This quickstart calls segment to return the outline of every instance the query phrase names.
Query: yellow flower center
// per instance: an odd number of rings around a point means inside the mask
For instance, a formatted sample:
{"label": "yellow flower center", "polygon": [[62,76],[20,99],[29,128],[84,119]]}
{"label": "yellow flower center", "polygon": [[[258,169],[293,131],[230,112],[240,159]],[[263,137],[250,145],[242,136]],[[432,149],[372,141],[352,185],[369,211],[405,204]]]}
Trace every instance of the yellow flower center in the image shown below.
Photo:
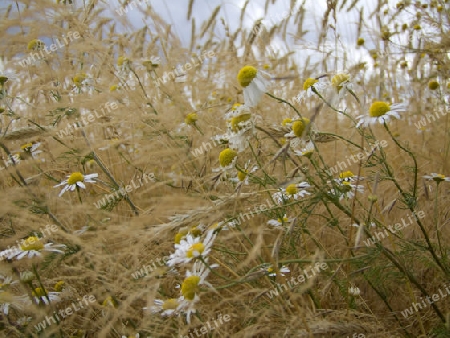
{"label": "yellow flower center", "polygon": [[288,124],[292,123],[292,119],[288,118],[284,119],[282,122],[282,126],[286,126]]}
{"label": "yellow flower center", "polygon": [[84,180],[84,176],[79,172],[75,172],[70,175],[68,179],[68,185],[72,185],[77,183],[78,182],[83,182]]}
{"label": "yellow flower center", "polygon": [[428,85],[429,89],[432,90],[437,90],[439,87],[439,83],[435,80],[433,80],[429,82]]}
{"label": "yellow flower center", "polygon": [[234,110],[238,110],[236,109],[242,105],[240,103],[237,103],[233,104],[233,105],[231,109]]}
{"label": "yellow flower center", "polygon": [[110,92],[116,91],[118,89],[118,85],[112,85],[111,87],[110,85],[110,89],[109,87]]}
{"label": "yellow flower center", "polygon": [[350,75],[346,74],[336,74],[331,80],[332,86],[336,88],[339,92],[341,88],[342,89],[344,83],[348,81],[350,79]]}
{"label": "yellow flower center", "polygon": [[308,89],[316,83],[318,82],[318,80],[314,78],[310,78],[306,79],[303,85],[303,89],[306,90]]}
{"label": "yellow flower center", "polygon": [[288,218],[286,217],[281,218],[283,219],[279,218],[278,217],[278,221],[279,223],[283,223],[284,221],[284,223],[288,222]]}
{"label": "yellow flower center", "polygon": [[21,148],[23,151],[29,152],[31,149],[33,145],[32,143],[29,143],[22,145]]}
{"label": "yellow flower center", "polygon": [[175,235],[175,243],[178,244],[180,243],[181,239],[182,239],[187,235],[188,231],[188,230],[189,229],[185,228],[181,230]]}
{"label": "yellow flower center", "polygon": [[32,237],[28,237],[21,245],[21,249],[24,251],[39,251],[43,249],[45,247],[44,246],[40,240],[40,239],[34,236],[30,236]]}
{"label": "yellow flower center", "polygon": [[117,65],[120,66],[122,66],[130,61],[129,60],[127,57],[121,56],[120,56],[117,61]]}
{"label": "yellow flower center", "polygon": [[244,181],[247,176],[248,172],[249,171],[244,170],[242,171],[238,171],[237,176],[237,177],[241,182]]}
{"label": "yellow flower center", "polygon": [[418,24],[417,24],[413,26],[413,29],[416,30],[421,30],[421,26]]}
{"label": "yellow flower center", "polygon": [[286,187],[286,193],[290,195],[294,195],[298,192],[298,188],[297,188],[296,184],[291,184]]}
{"label": "yellow flower center", "polygon": [[[186,255],[188,258],[192,258],[202,254],[205,248],[204,244],[200,242],[201,243],[197,243],[193,244],[187,252]],[[194,257],[194,252],[196,253]]]}
{"label": "yellow flower center", "polygon": [[35,289],[34,290],[32,293],[33,296],[38,297],[43,297],[47,295],[48,293],[42,288],[39,287]]}
{"label": "yellow flower center", "polygon": [[445,180],[445,176],[441,174],[435,174],[437,175],[433,177],[433,180],[437,182],[441,182]]}
{"label": "yellow flower center", "polygon": [[116,308],[117,304],[117,303],[113,297],[112,296],[108,296],[102,303],[102,305],[106,307],[107,306]]}
{"label": "yellow flower center", "polygon": [[238,81],[242,87],[247,87],[253,80],[257,75],[257,70],[255,67],[251,66],[244,66],[239,72],[237,76]]}
{"label": "yellow flower center", "polygon": [[239,126],[240,123],[247,121],[251,118],[251,114],[242,114],[231,119],[231,127],[233,132],[236,132],[242,128],[242,127]]}
{"label": "yellow flower center", "polygon": [[56,292],[61,292],[63,289],[65,285],[65,282],[63,281],[59,281],[55,284],[54,288]]}
{"label": "yellow flower center", "polygon": [[292,125],[292,129],[296,137],[301,137],[305,129],[310,122],[311,121],[307,118],[303,118],[300,120],[295,121]]}
{"label": "yellow flower center", "polygon": [[369,115],[372,117],[379,117],[385,114],[390,111],[390,106],[386,102],[376,101],[371,106],[369,110]]}
{"label": "yellow flower center", "polygon": [[355,175],[350,171],[344,171],[346,172],[342,172],[339,174],[339,178],[341,179],[354,177],[353,176]]}
{"label": "yellow flower center", "polygon": [[234,150],[228,148],[220,152],[219,158],[219,162],[221,167],[226,167],[230,165],[233,161],[236,156],[237,156],[237,152]]}
{"label": "yellow flower center", "polygon": [[86,79],[87,75],[84,73],[80,73],[76,74],[73,78],[73,82],[78,86],[80,86],[85,79]]}
{"label": "yellow flower center", "polygon": [[358,38],[357,43],[358,46],[360,46],[364,45],[365,41],[364,38],[360,38],[362,37]]}
{"label": "yellow flower center", "polygon": [[275,270],[271,267],[270,266],[267,270],[267,272],[271,273],[272,272]]}
{"label": "yellow flower center", "polygon": [[0,85],[2,86],[8,81],[8,77],[4,76],[0,76]]}
{"label": "yellow flower center", "polygon": [[192,227],[190,231],[189,231],[191,235],[195,237],[199,237],[202,233],[201,229],[200,229],[195,226],[193,227]]}
{"label": "yellow flower center", "polygon": [[37,50],[44,49],[42,48],[46,45],[43,42],[37,39],[33,39],[28,43],[27,48],[29,50]]}
{"label": "yellow flower center", "polygon": [[188,125],[194,125],[196,122],[198,118],[197,114],[195,113],[192,113],[188,114],[185,118],[185,123]]}
{"label": "yellow flower center", "polygon": [[162,306],[162,309],[165,310],[176,310],[179,305],[177,299],[172,299],[165,300]]}
{"label": "yellow flower center", "polygon": [[186,278],[183,282],[181,288],[181,292],[185,299],[192,300],[195,298],[196,290],[197,292],[197,287],[200,281],[200,277],[195,275]]}

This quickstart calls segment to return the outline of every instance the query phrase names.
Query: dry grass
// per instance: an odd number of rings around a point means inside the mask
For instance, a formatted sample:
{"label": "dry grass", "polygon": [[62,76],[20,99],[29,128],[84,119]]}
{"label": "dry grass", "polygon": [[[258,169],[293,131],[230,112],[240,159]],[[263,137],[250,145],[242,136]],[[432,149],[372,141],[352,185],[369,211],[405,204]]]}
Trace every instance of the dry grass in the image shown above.
{"label": "dry grass", "polygon": [[[142,12],[148,26],[135,31],[127,18],[98,0],[77,4],[27,1],[14,2],[2,12],[0,52],[8,81],[0,84],[1,125],[0,218],[2,251],[33,234],[46,235],[42,242],[66,245],[63,253],[44,253],[40,258],[5,259],[0,262],[0,275],[12,277],[18,284],[0,284],[1,328],[3,337],[120,337],[124,336],[163,337],[200,336],[201,327],[226,314],[231,319],[203,336],[213,337],[449,337],[450,309],[447,299],[439,300],[406,318],[401,312],[444,288],[450,277],[449,248],[450,182],[425,181],[422,177],[434,172],[450,175],[449,75],[449,1],[430,1],[427,9],[413,1],[385,4],[380,0],[373,13],[367,13],[364,1],[327,1],[324,10],[290,1],[291,11],[282,17],[267,0],[263,22],[253,19],[252,1],[245,1],[238,22],[227,22],[225,4],[213,7],[205,18],[195,15],[204,4],[195,1],[183,2],[190,23],[181,29],[192,32],[192,39],[185,44],[166,16],[136,2],[130,11]],[[238,225],[218,232],[207,263],[217,265],[206,278],[215,290],[203,286],[195,292],[201,297],[188,324],[185,313],[168,317],[142,310],[159,299],[179,298],[186,271],[192,267],[192,261],[172,269],[156,262],[174,252],[174,235],[202,224],[206,229],[218,223],[241,219]],[[244,102],[243,91],[235,77],[245,64],[266,70],[273,80],[258,105],[250,109],[255,129],[248,131],[249,146],[237,155],[237,166],[226,174],[212,171],[219,167],[219,155],[227,146],[210,139],[227,131],[226,113],[235,102]],[[309,136],[317,147],[310,158],[294,155],[296,137],[289,146],[284,135],[292,129],[281,124],[285,118],[298,118],[296,112],[313,121]],[[366,128],[355,128],[355,117],[368,112],[373,101],[408,104],[400,119]],[[326,74],[324,81],[344,72],[351,75],[352,88],[341,98],[330,84],[327,90],[296,101],[306,79]],[[343,200],[329,193],[339,172],[348,170],[362,177],[364,192]],[[58,303],[20,306],[10,295],[30,297],[39,286],[52,293],[58,280],[66,283]],[[80,36],[33,63],[20,65],[33,51],[26,48],[33,39],[42,39],[47,47],[77,31]],[[99,175],[96,183],[58,196],[61,187],[52,188],[74,172]],[[281,187],[304,181],[310,183],[309,195],[278,205],[271,197]],[[82,300],[84,296],[95,296],[94,302],[40,331],[35,328],[47,317]],[[366,247],[364,240],[409,217],[413,212],[425,215],[397,233]],[[274,296],[269,293],[318,263],[327,267],[306,281]],[[248,175],[249,185],[229,180],[249,161],[260,168]],[[163,75],[200,57],[203,61],[166,82]],[[350,157],[371,148],[378,141],[388,144],[357,162]],[[40,143],[36,158],[21,149],[22,144]],[[418,129],[415,124],[428,114],[442,116]],[[285,215],[290,219],[280,227],[269,226],[267,222]],[[142,278],[134,278],[136,272],[151,264],[156,267]],[[113,193],[120,197],[97,209],[98,202]],[[196,123],[180,126],[191,112],[198,114]],[[349,164],[329,176],[330,169],[344,161]],[[49,234],[39,233],[48,224],[58,228]],[[124,196],[116,191],[128,185],[134,187]],[[264,270],[271,263],[275,268],[276,278]],[[429,82],[437,79],[438,90],[429,90]],[[268,205],[265,211],[252,214],[260,204]],[[284,277],[278,270],[282,266],[290,267]],[[359,287],[360,295],[351,294],[350,287]],[[355,45],[359,36],[365,39],[364,46]],[[98,115],[86,123],[89,114],[96,110]],[[152,178],[138,184],[145,172]],[[29,316],[27,326],[18,320]],[[83,125],[70,131],[67,125]],[[24,279],[26,271],[35,274]]]}

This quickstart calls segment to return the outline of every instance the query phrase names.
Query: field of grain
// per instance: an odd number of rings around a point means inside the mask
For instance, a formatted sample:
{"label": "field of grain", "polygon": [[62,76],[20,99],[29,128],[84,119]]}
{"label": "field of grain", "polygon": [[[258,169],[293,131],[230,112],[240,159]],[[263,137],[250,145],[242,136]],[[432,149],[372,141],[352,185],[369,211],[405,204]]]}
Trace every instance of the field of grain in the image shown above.
{"label": "field of grain", "polygon": [[448,0],[337,0],[127,1],[78,0],[4,1],[0,5],[0,186],[0,337],[359,337],[450,337],[450,187],[450,4]]}

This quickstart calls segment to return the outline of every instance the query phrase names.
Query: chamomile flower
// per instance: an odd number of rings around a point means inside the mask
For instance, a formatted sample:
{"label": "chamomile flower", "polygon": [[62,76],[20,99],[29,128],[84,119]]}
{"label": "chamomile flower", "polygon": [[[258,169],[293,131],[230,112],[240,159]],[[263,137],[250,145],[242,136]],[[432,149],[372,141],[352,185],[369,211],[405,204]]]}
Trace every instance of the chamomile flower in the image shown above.
{"label": "chamomile flower", "polygon": [[58,302],[61,300],[60,296],[60,292],[50,292],[38,287],[32,292],[32,294],[37,305],[44,303],[45,305],[49,305],[51,303]]}
{"label": "chamomile flower", "polygon": [[291,128],[291,132],[286,134],[285,133],[285,137],[292,138],[301,138],[305,137],[308,129],[310,125],[310,119],[303,117],[303,118],[293,121],[292,120]]}
{"label": "chamomile flower", "polygon": [[350,295],[355,297],[360,295],[361,292],[359,288],[357,287],[351,286],[348,290],[348,292]]}
{"label": "chamomile flower", "polygon": [[338,195],[340,200],[344,199],[344,198],[348,199],[352,199],[355,195],[356,192],[360,193],[364,193],[364,186],[362,185],[356,185],[352,184],[348,181],[343,181],[340,183],[338,183],[337,189],[331,189],[330,193],[334,195]]}
{"label": "chamomile flower", "polygon": [[21,311],[23,310],[25,306],[31,305],[31,301],[29,300],[28,296],[24,295],[25,296],[17,296],[10,293],[6,291],[0,290],[0,311],[4,313],[6,315],[8,315],[10,306],[11,307]]}
{"label": "chamomile flower", "polygon": [[315,150],[314,145],[310,140],[303,148],[302,150],[295,150],[294,153],[298,156],[304,156],[310,158]]}
{"label": "chamomile flower", "polygon": [[255,107],[258,103],[265,92],[268,85],[268,79],[269,75],[265,72],[258,69],[252,66],[247,65],[240,70],[237,76],[237,79],[241,86],[243,87],[245,104],[249,107]]}
{"label": "chamomile flower", "polygon": [[228,148],[220,152],[219,156],[219,160],[220,168],[216,169],[213,169],[213,172],[217,172],[220,171],[225,172],[233,168],[234,168],[235,164],[237,160],[237,151],[236,151],[232,149]]}
{"label": "chamomile flower", "polygon": [[249,169],[251,161],[249,160],[245,165],[243,169],[240,170],[242,171],[237,170],[237,172],[236,177],[232,178],[231,177],[231,181],[238,182],[236,183],[242,182],[242,184],[248,185],[249,183],[249,178],[248,174],[251,173],[252,173],[259,169],[259,167],[257,166],[253,166],[251,170]]}
{"label": "chamomile flower", "polygon": [[363,177],[360,177],[355,175],[350,171],[344,171],[346,172],[342,172],[339,174],[339,178],[335,180],[339,183],[352,182],[354,182],[359,181],[363,179]]}
{"label": "chamomile flower", "polygon": [[21,145],[21,149],[22,151],[21,156],[23,153],[25,157],[30,156],[34,158],[36,158],[42,151],[36,149],[42,144],[39,142],[30,142],[32,143],[28,143]]}
{"label": "chamomile flower", "polygon": [[208,231],[204,240],[202,242],[201,237],[195,237],[189,234],[183,239],[181,239],[179,244],[175,244],[175,253],[171,254],[169,259],[167,263],[168,266],[173,266],[177,264],[183,263],[187,263],[193,259],[200,256],[207,257],[211,249],[216,236],[213,231]]}
{"label": "chamomile flower", "polygon": [[276,227],[283,226],[281,225],[286,224],[292,221],[292,219],[288,218],[287,219],[286,213],[281,220],[281,218],[276,219],[272,219],[267,222],[270,225]]}
{"label": "chamomile flower", "polygon": [[[154,300],[155,305],[150,307],[150,311],[153,313],[159,313],[164,317],[168,316],[177,315],[179,314],[178,308],[180,307],[180,298],[176,299],[177,298],[172,298],[164,301],[159,299]],[[142,309],[146,310],[149,309],[145,307]]]}
{"label": "chamomile flower", "polygon": [[[213,289],[213,287],[210,283],[206,281],[209,271],[205,264],[200,261],[196,261],[191,271],[188,270],[186,273],[186,277],[183,282],[180,288],[182,297],[179,298],[180,303],[179,310],[185,313],[187,318],[187,322],[190,323],[190,318],[191,314],[196,312],[195,305],[200,299],[199,294],[199,285],[205,285]],[[218,267],[214,263],[210,268]]]}
{"label": "chamomile flower", "polygon": [[80,188],[84,189],[86,188],[84,183],[93,183],[97,182],[93,179],[98,177],[97,173],[86,175],[84,175],[79,172],[75,172],[70,175],[66,176],[69,178],[59,184],[54,186],[55,187],[61,186],[64,185],[64,187],[61,191],[59,195],[59,197],[63,195],[66,191],[74,191],[77,187],[77,189]]}
{"label": "chamomile flower", "polygon": [[295,199],[296,200],[310,194],[309,192],[304,189],[306,189],[310,187],[310,185],[306,182],[302,182],[299,184],[291,184],[272,195],[275,201],[279,204],[290,201],[291,199]]}
{"label": "chamomile flower", "polygon": [[307,78],[304,82],[303,86],[303,90],[295,99],[296,101],[300,101],[306,98],[308,98],[315,94],[314,90],[315,91],[319,92],[321,94],[328,87],[328,83],[324,77],[319,77],[321,78]]}
{"label": "chamomile flower", "polygon": [[63,244],[55,244],[51,243],[43,244],[41,240],[38,237],[32,236],[24,240],[20,246],[15,247],[12,249],[8,249],[4,251],[0,252],[0,256],[5,256],[9,259],[15,259],[19,260],[25,257],[32,258],[36,256],[41,256],[43,252],[50,252],[65,253],[60,249],[64,249],[66,246]]}
{"label": "chamomile flower", "polygon": [[19,283],[17,282],[19,281],[15,280],[13,281],[11,276],[6,276],[0,275],[0,288],[1,290],[5,290],[9,288],[9,286]]}
{"label": "chamomile flower", "polygon": [[427,175],[423,176],[424,178],[428,180],[432,180],[438,183],[445,181],[450,182],[450,177],[445,177],[444,175],[436,173],[431,173],[431,175]]}
{"label": "chamomile flower", "polygon": [[[270,266],[265,269],[265,270],[268,274],[268,276],[272,277],[276,277],[277,275],[277,273],[273,267],[274,266]],[[290,269],[288,268],[289,267],[283,266],[278,270],[280,275],[284,277],[286,275],[284,274],[290,273]]]}
{"label": "chamomile flower", "polygon": [[339,73],[332,77],[331,82],[332,87],[339,93],[344,91],[345,89],[349,89],[351,90],[352,85],[351,81],[351,77],[349,74],[345,73]]}
{"label": "chamomile flower", "polygon": [[385,102],[379,101],[375,101],[369,109],[369,116],[361,115],[355,118],[359,121],[356,126],[357,128],[362,125],[366,127],[373,124],[377,123],[384,124],[385,122],[389,122],[392,117],[397,119],[401,119],[399,113],[406,110],[406,104],[402,103],[394,104],[389,104]]}

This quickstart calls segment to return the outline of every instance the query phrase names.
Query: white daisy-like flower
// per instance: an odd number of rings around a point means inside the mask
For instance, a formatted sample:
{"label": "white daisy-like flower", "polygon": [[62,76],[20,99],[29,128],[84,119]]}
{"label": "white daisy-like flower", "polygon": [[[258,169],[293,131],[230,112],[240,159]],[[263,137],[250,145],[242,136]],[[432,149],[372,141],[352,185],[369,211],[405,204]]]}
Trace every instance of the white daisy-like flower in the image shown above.
{"label": "white daisy-like flower", "polygon": [[389,105],[388,103],[380,101],[373,102],[369,110],[369,116],[363,115],[356,117],[357,120],[359,120],[356,126],[357,128],[362,125],[365,127],[377,123],[384,124],[385,122],[389,122],[392,117],[400,119],[399,112],[406,111],[407,106],[403,103],[393,104]]}
{"label": "white daisy-like flower", "polygon": [[348,182],[344,182],[342,183],[338,183],[338,188],[336,189],[331,189],[330,192],[331,194],[340,196],[339,197],[339,201],[345,198],[348,199],[353,199],[356,193],[357,192],[361,194],[364,193],[364,186],[362,185],[355,185]]}
{"label": "white daisy-like flower", "polygon": [[437,182],[439,183],[443,181],[445,181],[450,182],[450,177],[446,177],[442,174],[435,173],[431,173],[431,175],[427,175],[423,176],[424,178],[428,180],[432,180]]}
{"label": "white daisy-like flower", "polygon": [[341,172],[338,179],[334,179],[339,183],[341,183],[345,184],[345,182],[350,183],[360,181],[361,181],[365,178],[354,175],[351,171],[344,171],[346,172]]}
{"label": "white daisy-like flower", "polygon": [[331,82],[331,87],[333,90],[335,95],[336,95],[334,100],[333,100],[336,104],[339,102],[335,102],[342,99],[347,91],[351,91],[353,86],[352,82],[351,81],[351,76],[347,73],[339,73],[332,77]]}
{"label": "white daisy-like flower", "polygon": [[226,172],[234,168],[235,164],[237,160],[237,151],[233,150],[234,149],[227,148],[220,152],[219,156],[219,160],[220,168],[213,169],[213,172]]}
{"label": "white daisy-like flower", "polygon": [[8,155],[8,159],[5,161],[4,162],[6,167],[8,167],[14,165],[18,165],[21,161],[20,153],[16,153],[18,154],[12,154]]}
{"label": "white daisy-like flower", "polygon": [[21,245],[13,248],[2,251],[0,254],[1,257],[5,256],[9,259],[15,259],[19,260],[25,257],[32,258],[36,256],[41,256],[43,251],[52,252],[64,253],[64,251],[60,250],[66,247],[64,244],[55,244],[51,243],[43,244],[39,238],[34,236],[30,236],[25,240],[23,240]]}
{"label": "white daisy-like flower", "polygon": [[6,315],[8,315],[10,306],[11,307],[21,311],[23,310],[25,306],[31,305],[31,302],[28,296],[24,295],[25,296],[17,296],[10,293],[6,291],[0,290],[0,311],[4,313]]}
{"label": "white daisy-like flower", "polygon": [[18,319],[16,323],[17,325],[22,326],[26,326],[32,321],[32,317],[28,317],[24,316],[19,318]]}
{"label": "white daisy-like flower", "polygon": [[61,299],[59,295],[62,293],[58,292],[51,292],[41,289],[43,288],[37,287],[32,293],[32,294],[35,300],[36,304],[40,305],[38,304],[44,303],[45,305],[49,305],[50,303],[59,302]]}
{"label": "white daisy-like flower", "polygon": [[[290,273],[290,269],[284,265],[278,270],[280,275],[284,277],[286,275],[284,274]],[[277,276],[277,274],[274,269],[273,266],[270,266],[266,268],[265,271],[268,272],[268,276],[273,277]]]}
{"label": "white daisy-like flower", "polygon": [[0,289],[6,290],[8,287],[19,282],[20,281],[16,280],[13,281],[11,276],[6,276],[0,275]]}
{"label": "white daisy-like flower", "polygon": [[252,66],[247,65],[242,68],[237,75],[237,79],[241,86],[243,87],[245,104],[249,107],[255,107],[258,103],[265,92],[268,86],[268,78],[270,78],[270,75],[263,71],[259,70]]}
{"label": "white daisy-like flower", "polygon": [[314,144],[310,141],[309,141],[302,150],[295,150],[294,153],[298,156],[304,156],[310,158],[314,151],[315,151]]}
{"label": "white daisy-like flower", "polygon": [[239,183],[240,182],[243,184],[248,185],[249,183],[249,178],[248,174],[250,173],[254,173],[255,171],[259,169],[259,167],[254,165],[250,171],[249,168],[251,163],[250,159],[245,165],[242,171],[237,170],[236,177],[231,178],[231,181]]}
{"label": "white daisy-like flower", "polygon": [[164,301],[159,299],[154,300],[154,305],[149,308],[144,307],[143,309],[145,310],[149,309],[153,313],[160,313],[163,317],[167,316],[178,315],[179,313],[180,301],[184,299],[184,298],[180,300],[180,298],[176,299],[177,298],[172,298]]}
{"label": "white daisy-like flower", "polygon": [[27,155],[29,155],[35,158],[39,155],[38,154],[42,153],[42,151],[36,149],[42,144],[39,142],[35,142],[37,143],[30,142],[32,143],[27,143],[21,146],[21,151]]}
{"label": "white daisy-like flower", "polygon": [[183,239],[181,239],[179,244],[175,244],[175,253],[171,254],[169,259],[167,263],[168,266],[173,266],[177,264],[183,263],[184,264],[199,256],[206,257],[211,250],[214,241],[216,237],[216,235],[213,230],[208,230],[205,238],[202,242],[201,237],[195,237],[191,234],[187,234]]}
{"label": "white daisy-like flower", "polygon": [[292,184],[288,185],[285,189],[282,189],[278,192],[272,195],[272,196],[277,203],[280,204],[287,202],[293,199],[298,200],[296,199],[302,198],[306,195],[310,195],[309,191],[304,190],[310,187],[310,185],[306,182],[302,182],[299,184]]}
{"label": "white daisy-like flower", "polygon": [[65,185],[63,189],[61,191],[59,195],[59,197],[63,195],[66,191],[73,191],[77,188],[79,187],[83,189],[85,189],[86,188],[84,183],[93,183],[97,182],[93,179],[98,177],[97,173],[86,175],[84,175],[79,172],[75,172],[67,176],[68,178],[59,184],[54,186],[54,187],[58,187],[64,185]]}
{"label": "white daisy-like flower", "polygon": [[[193,266],[192,270],[186,272],[186,277],[183,282],[181,286],[181,292],[182,298],[179,299],[180,305],[178,309],[186,314],[187,318],[187,322],[190,323],[190,318],[191,314],[196,312],[195,305],[200,299],[198,295],[198,289],[200,285],[205,285],[214,290],[213,286],[209,282],[205,281],[209,273],[209,270],[204,263],[200,261],[196,261]],[[217,264],[214,264],[209,267],[214,268],[218,266]]]}
{"label": "white daisy-like flower", "polygon": [[303,118],[292,121],[291,126],[291,131],[283,136],[287,138],[302,138],[302,139],[306,138],[310,124],[310,119],[303,117]]}
{"label": "white daisy-like flower", "polygon": [[303,86],[303,90],[294,100],[298,102],[302,101],[303,99],[311,97],[312,95],[316,95],[315,91],[314,90],[318,92],[322,95],[325,90],[329,85],[329,83],[324,76],[319,78],[307,78],[304,83]]}
{"label": "white daisy-like flower", "polygon": [[280,218],[277,219],[272,219],[267,222],[270,225],[276,227],[283,226],[281,225],[286,224],[292,221],[292,218],[287,218],[286,213],[281,220]]}
{"label": "white daisy-like flower", "polygon": [[352,286],[348,289],[348,293],[352,296],[356,296],[355,297],[360,295],[360,293],[361,293],[359,288],[357,287]]}

